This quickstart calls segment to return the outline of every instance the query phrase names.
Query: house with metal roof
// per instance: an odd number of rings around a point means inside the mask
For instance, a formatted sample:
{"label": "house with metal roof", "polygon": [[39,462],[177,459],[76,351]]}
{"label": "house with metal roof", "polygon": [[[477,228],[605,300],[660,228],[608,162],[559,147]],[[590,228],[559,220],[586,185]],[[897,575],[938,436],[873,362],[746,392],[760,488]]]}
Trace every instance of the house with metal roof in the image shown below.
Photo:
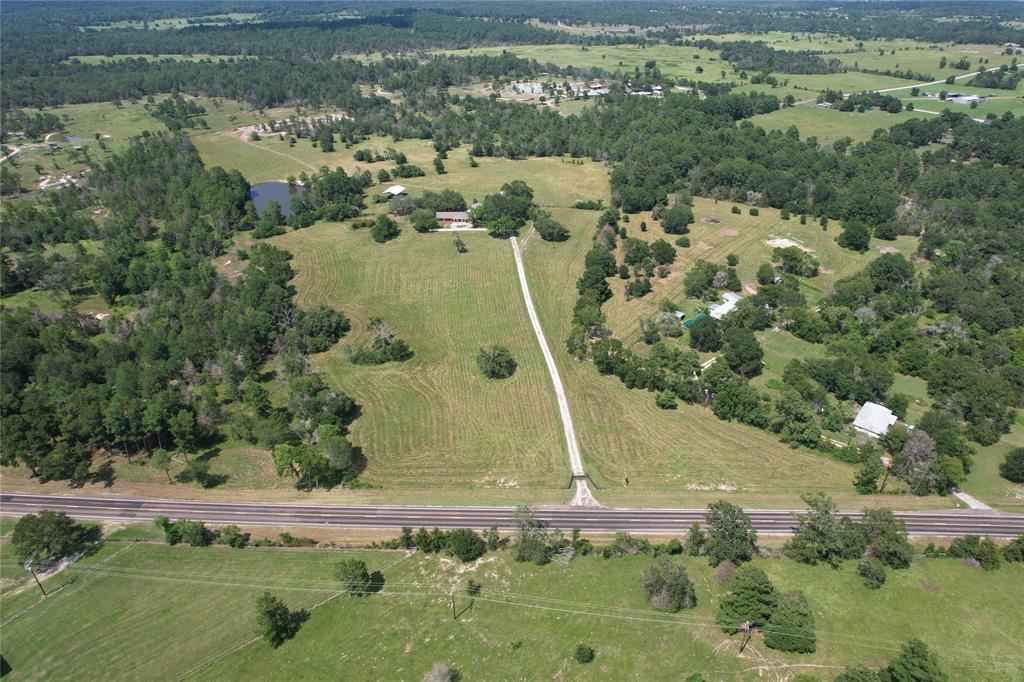
{"label": "house with metal roof", "polygon": [[898,421],[898,417],[890,410],[883,405],[872,402],[866,402],[859,411],[853,423],[855,429],[872,437],[877,438],[885,434],[891,426]]}

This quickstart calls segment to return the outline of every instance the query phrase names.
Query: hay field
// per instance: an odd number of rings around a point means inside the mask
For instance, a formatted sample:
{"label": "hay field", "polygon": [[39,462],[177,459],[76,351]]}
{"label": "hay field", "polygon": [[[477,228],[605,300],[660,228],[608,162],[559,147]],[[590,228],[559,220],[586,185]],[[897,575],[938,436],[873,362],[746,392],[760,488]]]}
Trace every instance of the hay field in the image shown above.
{"label": "hay field", "polygon": [[[362,447],[369,463],[361,481],[391,487],[477,487],[556,486],[566,482],[568,469],[554,394],[519,293],[510,245],[481,233],[464,235],[470,253],[457,255],[447,234],[417,234],[407,227],[400,238],[383,245],[373,242],[368,233],[336,224],[320,224],[272,240],[295,255],[297,302],[304,307],[324,303],[345,312],[353,320],[353,333],[330,351],[315,358],[315,366],[361,405],[363,413],[352,426],[353,442]],[[345,356],[343,345],[366,341],[365,327],[370,316],[382,316],[410,345],[416,355],[409,361],[378,366],[355,366]],[[480,348],[493,342],[509,347],[520,366],[511,380],[493,381],[481,376],[474,359]]]}

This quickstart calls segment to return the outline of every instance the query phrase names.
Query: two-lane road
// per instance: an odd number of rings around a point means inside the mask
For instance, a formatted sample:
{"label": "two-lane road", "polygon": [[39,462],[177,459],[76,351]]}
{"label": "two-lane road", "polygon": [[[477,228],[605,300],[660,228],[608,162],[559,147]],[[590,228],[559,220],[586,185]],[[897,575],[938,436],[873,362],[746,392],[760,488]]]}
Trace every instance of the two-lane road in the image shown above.
{"label": "two-lane road", "polygon": [[[234,503],[105,497],[59,496],[6,493],[0,495],[0,515],[21,515],[46,509],[65,512],[76,518],[120,522],[147,521],[162,515],[174,519],[186,518],[216,524],[391,529],[406,527],[470,528],[480,530],[494,525],[505,530],[513,528],[513,507],[376,506]],[[578,528],[586,532],[684,533],[694,521],[703,522],[706,509],[638,509],[560,506],[536,508],[537,517],[552,527],[567,530]],[[905,522],[910,535],[958,537],[973,534],[1004,538],[1024,535],[1024,516],[985,511],[897,512],[896,516]],[[791,534],[796,526],[793,510],[747,510],[756,530],[765,534]],[[855,518],[860,514],[848,513]]]}

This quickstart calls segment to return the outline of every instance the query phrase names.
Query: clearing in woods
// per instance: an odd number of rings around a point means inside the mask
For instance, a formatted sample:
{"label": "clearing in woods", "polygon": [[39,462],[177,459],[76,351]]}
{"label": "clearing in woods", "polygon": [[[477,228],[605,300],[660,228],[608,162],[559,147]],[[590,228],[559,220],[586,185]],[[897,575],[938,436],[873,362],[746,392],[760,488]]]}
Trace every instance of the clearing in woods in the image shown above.
{"label": "clearing in woods", "polygon": [[[419,234],[404,223],[402,236],[383,245],[373,242],[367,230],[353,231],[348,225],[320,224],[272,239],[272,243],[293,253],[298,304],[305,307],[326,303],[351,317],[354,330],[339,345],[314,359],[317,368],[362,405],[362,414],[352,426],[353,441],[364,449],[369,463],[360,480],[389,488],[432,487],[561,487],[568,481],[569,467],[552,385],[526,313],[509,244],[480,233],[461,235],[470,252],[457,254],[450,234]],[[573,165],[554,159],[538,159],[511,163],[481,159],[479,168],[469,168],[468,156],[449,159],[449,173],[402,180],[414,197],[425,190],[456,189],[472,200],[497,191],[503,183],[522,177],[533,185],[539,204],[567,206],[588,195],[583,192],[605,174],[598,164]],[[410,345],[416,355],[409,361],[378,366],[356,366],[347,359],[343,346],[366,341],[366,326],[370,316],[382,316]],[[509,347],[519,367],[509,380],[496,381],[483,378],[475,362],[478,349],[491,343]],[[407,151],[411,163],[430,153],[421,141]]]}
{"label": "clearing in woods", "polygon": [[[878,248],[892,247],[909,257],[916,248],[916,237],[900,237],[894,241],[872,240],[870,250],[862,255],[841,247],[835,242],[842,229],[841,223],[831,220],[825,231],[811,216],[803,226],[796,214],[784,221],[779,210],[763,207],[758,209],[759,215],[752,216],[748,205],[694,197],[693,210],[695,218],[688,235],[691,247],[676,249],[677,259],[669,268],[670,274],[664,279],[652,278],[653,292],[640,299],[627,301],[625,295],[627,281],[615,277],[608,280],[615,296],[603,307],[610,327],[623,342],[636,343],[641,339],[640,321],[656,315],[663,300],[670,300],[691,317],[705,303],[685,297],[683,278],[698,259],[724,264],[729,253],[739,257],[737,269],[743,285],[756,289],[756,270],[761,263],[771,261],[775,246],[768,243],[777,240],[788,240],[809,250],[819,260],[822,270],[816,278],[799,278],[803,293],[811,303],[827,294],[836,281],[860,271],[879,254]],[[677,235],[665,234],[659,222],[653,220],[649,212],[630,216],[630,223],[622,223],[630,237],[652,242],[661,238],[674,246]],[[640,231],[640,222],[647,222],[647,232]],[[742,213],[732,214],[732,206],[737,206]]]}
{"label": "clearing in woods", "polygon": [[[756,559],[780,591],[801,589],[815,611],[817,652],[799,655],[771,651],[756,634],[744,656],[737,656],[738,638],[729,638],[713,623],[724,591],[705,559],[681,558],[697,592],[697,607],[676,615],[653,611],[641,590],[638,575],[655,561],[650,557],[578,557],[566,566],[514,563],[507,551],[491,553],[470,565],[443,556],[376,551],[201,548],[111,542],[96,554],[44,582],[52,590],[72,577],[78,580],[41,602],[35,587],[0,597],[6,617],[32,607],[4,626],[5,651],[15,674],[26,679],[52,679],[68,669],[88,670],[97,677],[123,676],[130,668],[134,677],[224,680],[264,678],[377,679],[388,665],[400,679],[420,679],[436,661],[447,664],[469,679],[489,679],[495,671],[514,670],[524,678],[590,679],[594,666],[611,679],[682,679],[694,671],[718,671],[728,679],[755,680],[823,667],[831,673],[858,662],[877,667],[891,659],[909,631],[926,640],[952,679],[1010,682],[1021,662],[1021,590],[1024,566],[1008,564],[980,579],[979,570],[954,559],[918,559],[906,570],[890,572],[882,590],[866,589],[850,561],[839,570],[797,564],[787,559]],[[267,589],[295,610],[310,610],[296,637],[276,649],[254,636],[254,601]],[[340,593],[332,569],[344,558],[359,558],[384,575],[380,593],[355,599]],[[579,666],[570,657],[579,641],[594,647],[598,656],[591,666]],[[22,586],[32,579],[5,561],[0,569]],[[479,598],[471,602],[464,587],[471,577],[483,586]],[[453,620],[447,595],[455,588],[458,619]],[[862,633],[864,622],[873,623],[870,638]],[[84,639],[80,632],[101,633]]]}

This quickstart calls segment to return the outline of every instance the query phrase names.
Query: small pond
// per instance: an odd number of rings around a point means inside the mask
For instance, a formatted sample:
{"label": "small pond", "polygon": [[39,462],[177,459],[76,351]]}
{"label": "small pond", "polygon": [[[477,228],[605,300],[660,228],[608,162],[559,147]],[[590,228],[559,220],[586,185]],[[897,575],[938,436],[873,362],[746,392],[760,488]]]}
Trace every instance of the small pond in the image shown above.
{"label": "small pond", "polygon": [[274,201],[278,202],[285,217],[292,216],[291,204],[292,196],[305,193],[305,188],[290,185],[286,182],[275,181],[253,185],[250,190],[250,196],[258,215],[262,215],[269,202]]}

